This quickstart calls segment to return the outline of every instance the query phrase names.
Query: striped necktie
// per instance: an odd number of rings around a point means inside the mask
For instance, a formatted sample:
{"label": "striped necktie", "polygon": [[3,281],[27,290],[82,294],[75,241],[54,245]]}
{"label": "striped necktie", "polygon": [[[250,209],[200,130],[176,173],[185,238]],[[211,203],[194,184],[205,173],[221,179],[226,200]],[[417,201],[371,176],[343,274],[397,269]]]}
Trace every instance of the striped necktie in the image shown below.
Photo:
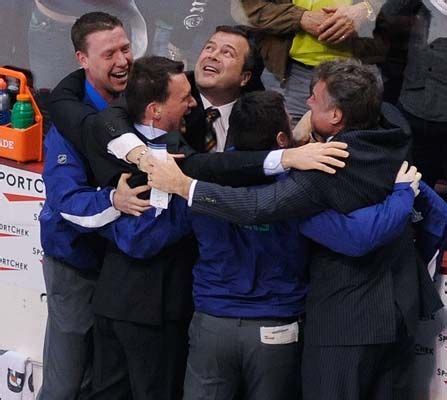
{"label": "striped necktie", "polygon": [[205,145],[205,150],[208,152],[212,150],[216,147],[217,143],[217,139],[216,132],[214,128],[213,124],[216,119],[220,117],[220,113],[218,109],[210,107],[205,110],[206,114],[206,122]]}

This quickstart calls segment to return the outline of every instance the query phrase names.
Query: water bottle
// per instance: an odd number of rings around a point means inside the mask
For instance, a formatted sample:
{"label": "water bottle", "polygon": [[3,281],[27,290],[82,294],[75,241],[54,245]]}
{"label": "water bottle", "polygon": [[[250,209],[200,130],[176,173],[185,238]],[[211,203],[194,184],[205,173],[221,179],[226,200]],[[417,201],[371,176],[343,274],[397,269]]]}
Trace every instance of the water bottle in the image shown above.
{"label": "water bottle", "polygon": [[19,82],[16,78],[10,77],[6,77],[7,83],[7,88],[10,95],[10,107],[12,108],[15,103],[17,95],[18,95],[19,91]]}
{"label": "water bottle", "polygon": [[9,95],[7,91],[7,85],[6,81],[2,78],[0,78],[0,125],[5,125],[9,123],[10,121],[11,114],[10,109],[10,99]]}
{"label": "water bottle", "polygon": [[31,103],[31,97],[27,94],[17,94],[17,100],[13,107],[11,115],[11,122],[12,128],[17,129],[26,129],[34,123],[34,110]]}

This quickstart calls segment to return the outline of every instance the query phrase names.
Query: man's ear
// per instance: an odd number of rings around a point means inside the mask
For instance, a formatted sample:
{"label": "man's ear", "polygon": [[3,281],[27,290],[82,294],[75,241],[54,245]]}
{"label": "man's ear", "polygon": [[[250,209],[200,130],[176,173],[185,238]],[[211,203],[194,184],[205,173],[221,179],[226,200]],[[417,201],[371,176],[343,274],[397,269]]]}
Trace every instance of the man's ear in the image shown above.
{"label": "man's ear", "polygon": [[290,138],[282,131],[281,131],[277,133],[276,137],[276,141],[279,148],[288,148],[290,143]]}
{"label": "man's ear", "polygon": [[242,75],[242,80],[240,84],[241,88],[242,87],[246,86],[250,79],[251,79],[252,73],[251,71],[243,71],[241,75]]}
{"label": "man's ear", "polygon": [[82,67],[80,68],[88,69],[88,58],[87,54],[79,50],[77,51],[76,51],[75,55],[79,64]]}
{"label": "man's ear", "polygon": [[341,109],[337,107],[334,107],[334,108],[331,120],[331,124],[335,126],[341,124],[343,121],[343,113]]}
{"label": "man's ear", "polygon": [[144,117],[142,122],[146,125],[151,125],[154,120],[156,121],[160,119],[161,115],[161,107],[158,102],[150,102],[145,108]]}

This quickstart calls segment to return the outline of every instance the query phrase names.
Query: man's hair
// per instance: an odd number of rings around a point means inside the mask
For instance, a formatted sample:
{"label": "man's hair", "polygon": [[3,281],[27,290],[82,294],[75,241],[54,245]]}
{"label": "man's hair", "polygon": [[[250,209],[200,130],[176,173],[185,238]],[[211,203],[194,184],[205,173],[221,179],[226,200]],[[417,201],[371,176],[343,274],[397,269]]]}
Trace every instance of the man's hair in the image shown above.
{"label": "man's hair", "polygon": [[126,98],[129,114],[133,122],[141,122],[147,105],[154,101],[162,103],[166,101],[169,95],[168,85],[171,75],[183,73],[184,69],[184,65],[182,62],[174,61],[164,57],[156,56],[146,56],[138,59],[134,62],[129,76],[126,91]]}
{"label": "man's hair", "polygon": [[239,98],[234,105],[229,118],[229,125],[228,134],[236,150],[269,150],[277,147],[276,137],[278,132],[283,131],[290,139],[291,135],[290,120],[284,105],[284,97],[280,94],[274,91],[256,91],[245,94]]}
{"label": "man's hair", "polygon": [[245,57],[244,64],[242,70],[244,71],[248,71],[252,72],[255,66],[256,60],[256,52],[254,43],[252,39],[249,35],[248,30],[242,26],[236,25],[237,26],[221,25],[216,27],[215,32],[216,33],[220,32],[232,34],[240,36],[246,39],[249,46],[249,50]]}
{"label": "man's hair", "polygon": [[312,84],[313,85],[320,80],[325,82],[328,93],[335,106],[341,109],[343,116],[344,130],[353,130],[370,129],[377,126],[379,121],[383,90],[383,83],[375,67],[364,65],[359,61],[354,59],[347,60],[339,60],[322,63],[319,67],[316,68]]}
{"label": "man's hair", "polygon": [[116,17],[103,12],[91,12],[83,15],[77,19],[71,29],[71,38],[75,51],[87,52],[87,36],[93,33],[100,31],[112,30],[118,27],[123,27],[122,22]]}

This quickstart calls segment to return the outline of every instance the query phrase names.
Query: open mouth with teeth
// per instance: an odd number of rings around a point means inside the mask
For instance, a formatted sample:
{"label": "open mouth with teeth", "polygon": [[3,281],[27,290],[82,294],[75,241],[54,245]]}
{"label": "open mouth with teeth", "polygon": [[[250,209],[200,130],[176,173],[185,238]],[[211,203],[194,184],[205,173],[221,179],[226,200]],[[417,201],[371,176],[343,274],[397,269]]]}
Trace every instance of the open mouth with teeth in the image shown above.
{"label": "open mouth with teeth", "polygon": [[118,80],[126,80],[128,76],[128,71],[122,71],[124,72],[119,72],[111,73],[110,76]]}
{"label": "open mouth with teeth", "polygon": [[207,73],[218,74],[220,72],[216,67],[209,65],[205,65],[202,69],[203,71]]}

